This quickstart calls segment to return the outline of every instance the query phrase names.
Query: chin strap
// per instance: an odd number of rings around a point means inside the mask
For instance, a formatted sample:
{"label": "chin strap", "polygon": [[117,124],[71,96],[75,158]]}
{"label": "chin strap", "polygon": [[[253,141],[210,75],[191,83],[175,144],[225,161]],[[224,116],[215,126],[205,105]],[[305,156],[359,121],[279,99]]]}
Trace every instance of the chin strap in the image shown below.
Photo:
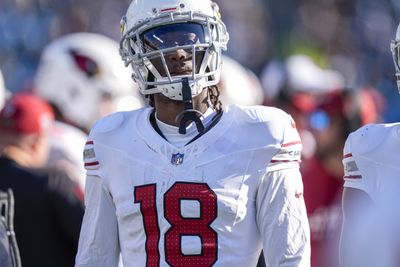
{"label": "chin strap", "polygon": [[192,96],[191,89],[189,83],[188,78],[184,78],[183,82],[182,83],[182,91],[183,105],[184,109],[176,118],[180,125],[179,128],[179,133],[182,134],[186,134],[186,127],[189,123],[190,122],[195,122],[197,129],[199,133],[203,132],[205,128],[200,118],[202,117],[202,113],[194,109],[193,106]]}

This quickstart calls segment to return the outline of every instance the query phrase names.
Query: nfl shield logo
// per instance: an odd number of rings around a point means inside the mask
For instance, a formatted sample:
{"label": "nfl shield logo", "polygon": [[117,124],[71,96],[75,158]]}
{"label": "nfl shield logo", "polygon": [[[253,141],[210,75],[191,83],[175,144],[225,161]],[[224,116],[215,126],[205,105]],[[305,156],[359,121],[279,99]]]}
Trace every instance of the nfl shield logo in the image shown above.
{"label": "nfl shield logo", "polygon": [[178,166],[179,165],[183,163],[184,155],[185,154],[177,153],[175,154],[173,154],[171,160],[171,164]]}

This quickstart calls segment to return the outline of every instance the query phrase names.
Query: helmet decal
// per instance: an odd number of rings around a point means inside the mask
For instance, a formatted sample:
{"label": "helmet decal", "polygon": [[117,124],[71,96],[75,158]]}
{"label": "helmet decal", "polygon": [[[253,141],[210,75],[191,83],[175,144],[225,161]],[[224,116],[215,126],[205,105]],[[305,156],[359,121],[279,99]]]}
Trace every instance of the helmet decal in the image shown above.
{"label": "helmet decal", "polygon": [[84,72],[90,78],[100,74],[100,69],[98,65],[93,59],[74,50],[70,50],[71,55],[78,68]]}

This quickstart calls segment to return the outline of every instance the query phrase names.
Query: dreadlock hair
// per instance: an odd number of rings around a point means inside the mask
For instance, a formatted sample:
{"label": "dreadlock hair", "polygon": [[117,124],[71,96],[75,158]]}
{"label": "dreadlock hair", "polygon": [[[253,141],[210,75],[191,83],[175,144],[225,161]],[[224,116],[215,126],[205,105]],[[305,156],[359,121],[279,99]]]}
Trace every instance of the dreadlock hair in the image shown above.
{"label": "dreadlock hair", "polygon": [[208,93],[212,106],[218,114],[219,113],[222,111],[222,103],[219,98],[220,94],[220,90],[218,85],[213,85],[208,87]]}

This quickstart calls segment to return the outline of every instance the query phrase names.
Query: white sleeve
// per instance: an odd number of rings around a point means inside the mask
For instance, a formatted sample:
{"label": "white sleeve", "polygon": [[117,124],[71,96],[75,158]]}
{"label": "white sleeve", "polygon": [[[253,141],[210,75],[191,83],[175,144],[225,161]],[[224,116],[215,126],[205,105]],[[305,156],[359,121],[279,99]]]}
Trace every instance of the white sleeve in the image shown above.
{"label": "white sleeve", "polygon": [[392,265],[386,265],[382,260],[386,257],[377,257],[383,246],[378,243],[376,238],[376,234],[379,233],[379,227],[377,228],[373,227],[374,218],[370,203],[364,201],[362,200],[369,197],[364,192],[352,189],[345,189],[343,193],[343,211],[344,215],[339,250],[340,258],[340,267],[365,267],[388,266],[394,266]]}
{"label": "white sleeve", "polygon": [[357,162],[353,154],[351,144],[353,135],[351,134],[346,140],[343,152],[343,156],[344,178],[344,187],[352,188],[364,191],[364,192],[369,193],[368,186],[365,180],[362,175]]}
{"label": "white sleeve", "polygon": [[303,195],[303,186],[300,172],[298,167],[268,172],[265,176],[259,188],[257,195],[257,222],[263,241],[263,248],[266,265],[273,267],[310,267],[310,233],[306,210]]}
{"label": "white sleeve", "polygon": [[117,267],[118,265],[120,251],[118,233],[118,227],[114,204],[109,193],[105,187],[102,179],[98,176],[88,175],[86,180],[85,197],[85,204],[86,208],[82,224],[75,267]]}
{"label": "white sleeve", "polygon": [[271,160],[268,166],[268,171],[274,171],[281,170],[289,168],[298,168],[301,161],[302,143],[300,137],[296,128],[295,123],[291,116],[287,115],[284,119],[283,126],[283,130],[281,138],[280,147],[278,151]]}
{"label": "white sleeve", "polygon": [[343,220],[342,231],[340,241],[340,265],[343,267],[360,267],[383,266],[393,266],[382,261],[387,257],[379,257],[385,250],[385,244],[380,244],[377,242],[379,233],[379,228],[374,225],[376,217],[373,216],[374,212],[373,206],[374,184],[369,177],[374,174],[361,171],[361,167],[364,169],[373,170],[373,165],[369,162],[362,159],[355,149],[359,148],[359,144],[353,146],[353,142],[358,143],[366,139],[357,140],[360,131],[350,134],[345,143],[343,160],[344,172],[344,185],[345,189],[343,193]]}

